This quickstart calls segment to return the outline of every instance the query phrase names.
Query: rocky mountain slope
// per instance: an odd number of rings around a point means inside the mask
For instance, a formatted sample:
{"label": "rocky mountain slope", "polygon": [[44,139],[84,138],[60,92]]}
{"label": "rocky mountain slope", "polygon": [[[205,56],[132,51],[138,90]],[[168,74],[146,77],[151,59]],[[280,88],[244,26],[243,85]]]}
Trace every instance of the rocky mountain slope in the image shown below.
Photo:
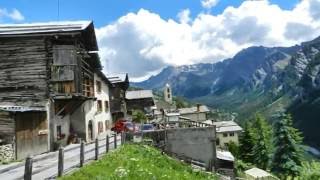
{"label": "rocky mountain slope", "polygon": [[237,53],[234,57],[215,64],[199,64],[187,66],[173,67],[167,67],[159,74],[150,78],[143,82],[132,84],[135,86],[151,89],[160,89],[167,83],[171,84],[175,95],[186,97],[194,101],[203,103],[215,108],[220,108],[237,112],[240,120],[246,119],[256,112],[263,113],[272,120],[277,113],[288,111],[292,113],[295,119],[295,123],[305,134],[306,138],[306,142],[320,147],[320,134],[317,133],[317,128],[320,124],[320,120],[316,119],[320,116],[320,38],[291,47],[277,47],[269,48],[260,46],[247,48]]}

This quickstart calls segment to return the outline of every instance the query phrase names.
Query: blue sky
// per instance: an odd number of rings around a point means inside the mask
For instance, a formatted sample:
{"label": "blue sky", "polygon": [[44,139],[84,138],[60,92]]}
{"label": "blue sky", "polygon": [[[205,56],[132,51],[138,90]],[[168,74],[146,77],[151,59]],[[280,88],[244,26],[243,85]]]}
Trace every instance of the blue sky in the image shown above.
{"label": "blue sky", "polygon": [[[112,0],[60,0],[60,10],[59,21],[80,20],[93,20],[95,25],[101,60],[104,66],[104,73],[128,72],[132,80],[137,81],[143,80],[159,72],[166,66],[190,65],[198,63],[215,63],[234,56],[238,52],[251,46],[290,46],[314,39],[320,35],[320,0],[249,0],[245,1],[237,0]],[[58,0],[0,0],[0,25],[4,23],[24,23],[58,21]]]}
{"label": "blue sky", "polygon": [[[177,13],[183,9],[189,8],[191,12],[191,17],[194,17],[201,12],[209,12],[212,14],[220,14],[226,7],[231,6],[237,7],[243,2],[240,0],[220,0],[216,6],[210,10],[207,10],[202,7],[200,0],[121,0],[59,0],[60,10],[59,20],[94,20],[96,26],[100,27],[117,20],[120,17],[130,12],[136,12],[142,8],[158,14],[164,19],[176,19]],[[24,17],[24,22],[33,22],[54,21],[58,20],[58,0],[0,0],[0,8],[5,8],[9,10],[15,9],[19,10]],[[292,9],[299,0],[271,0],[270,2],[277,4],[284,9]],[[0,22],[7,23],[18,23],[9,18],[5,18]]]}

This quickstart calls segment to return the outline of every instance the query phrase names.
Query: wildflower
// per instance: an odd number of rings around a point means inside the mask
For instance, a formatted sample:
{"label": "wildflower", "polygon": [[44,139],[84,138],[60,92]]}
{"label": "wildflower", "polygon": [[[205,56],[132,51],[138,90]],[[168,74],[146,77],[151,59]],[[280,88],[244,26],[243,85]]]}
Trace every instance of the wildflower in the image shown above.
{"label": "wildflower", "polygon": [[126,177],[128,175],[128,171],[124,168],[122,167],[118,167],[115,171],[116,174],[120,177]]}

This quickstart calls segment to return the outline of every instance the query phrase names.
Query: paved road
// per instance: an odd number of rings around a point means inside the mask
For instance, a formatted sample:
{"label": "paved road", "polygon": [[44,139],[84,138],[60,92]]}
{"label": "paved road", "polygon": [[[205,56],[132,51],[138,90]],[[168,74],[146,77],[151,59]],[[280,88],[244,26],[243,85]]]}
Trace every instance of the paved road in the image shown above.
{"label": "paved road", "polygon": [[[51,152],[49,153],[33,157],[33,175],[32,180],[54,179],[57,175],[58,165],[58,152]],[[64,172],[66,172],[79,168],[80,158],[80,144],[73,144],[65,148],[64,157]],[[15,163],[12,165],[4,166],[0,167],[0,180],[10,180],[23,179],[24,173],[24,161],[19,163]],[[95,156],[95,143],[85,145],[85,161],[86,163],[94,160]],[[99,140],[99,155],[104,154],[106,149],[106,143],[105,139],[101,139],[103,140]],[[114,143],[113,138],[110,138],[109,145],[110,150],[114,149]],[[117,138],[117,146],[119,147],[121,144],[121,138],[119,135]],[[10,166],[14,166],[11,169]]]}

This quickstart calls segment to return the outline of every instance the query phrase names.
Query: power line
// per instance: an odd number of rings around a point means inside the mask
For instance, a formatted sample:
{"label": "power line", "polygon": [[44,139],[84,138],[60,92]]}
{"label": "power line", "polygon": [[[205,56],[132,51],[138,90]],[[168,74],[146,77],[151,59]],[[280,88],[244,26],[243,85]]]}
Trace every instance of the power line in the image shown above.
{"label": "power line", "polygon": [[57,20],[60,21],[60,0],[57,0]]}

